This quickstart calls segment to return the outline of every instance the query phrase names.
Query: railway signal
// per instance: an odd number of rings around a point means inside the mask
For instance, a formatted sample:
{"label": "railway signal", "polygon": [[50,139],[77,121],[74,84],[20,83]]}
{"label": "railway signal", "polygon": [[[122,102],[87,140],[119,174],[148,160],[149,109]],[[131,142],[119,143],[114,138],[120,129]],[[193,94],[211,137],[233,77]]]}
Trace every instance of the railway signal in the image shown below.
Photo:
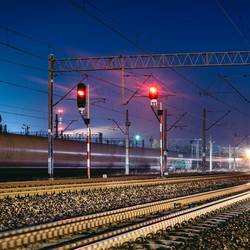
{"label": "railway signal", "polygon": [[87,92],[87,88],[85,84],[83,83],[79,83],[77,86],[77,104],[79,112],[82,113],[84,112],[85,108],[87,102],[86,101],[88,93]]}
{"label": "railway signal", "polygon": [[86,145],[87,143],[87,177],[90,178],[91,155],[91,139],[90,120],[90,96],[89,85],[86,86],[84,83],[79,83],[77,86],[77,104],[79,112],[87,128]]}
{"label": "railway signal", "polygon": [[151,106],[157,106],[157,101],[159,96],[159,92],[158,87],[156,84],[153,84],[149,86],[149,93],[148,93],[149,95]]}
{"label": "railway signal", "polygon": [[[163,114],[162,103],[160,102],[158,106],[159,91],[158,87],[156,84],[152,84],[150,85],[149,86],[149,90],[148,94],[150,101],[151,108],[154,113],[156,117],[159,122],[160,128],[159,126],[160,132],[160,174],[162,178],[163,176],[163,171],[164,173],[163,164],[164,151],[163,148],[163,141],[165,136],[164,135],[165,131],[163,131]],[[157,113],[156,111],[157,109]]]}

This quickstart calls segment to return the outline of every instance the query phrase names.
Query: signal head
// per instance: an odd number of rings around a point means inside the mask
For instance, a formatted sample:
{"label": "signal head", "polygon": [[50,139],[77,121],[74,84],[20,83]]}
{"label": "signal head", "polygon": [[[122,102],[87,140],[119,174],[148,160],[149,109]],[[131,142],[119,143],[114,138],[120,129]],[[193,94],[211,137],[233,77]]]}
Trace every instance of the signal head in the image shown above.
{"label": "signal head", "polygon": [[85,108],[86,104],[86,98],[88,93],[87,92],[87,88],[85,84],[83,83],[79,83],[77,86],[77,103],[78,109],[84,110],[83,109]]}

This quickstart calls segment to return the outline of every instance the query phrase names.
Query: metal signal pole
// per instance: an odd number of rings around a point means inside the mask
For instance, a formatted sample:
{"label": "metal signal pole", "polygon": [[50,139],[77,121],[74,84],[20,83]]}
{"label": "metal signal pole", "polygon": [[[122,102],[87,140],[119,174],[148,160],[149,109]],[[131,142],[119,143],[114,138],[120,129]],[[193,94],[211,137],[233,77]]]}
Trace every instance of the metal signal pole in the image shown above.
{"label": "metal signal pole", "polygon": [[207,131],[206,126],[206,110],[204,107],[203,111],[202,126],[202,170],[205,171],[206,165],[206,129]]}
{"label": "metal signal pole", "polygon": [[160,176],[163,177],[163,159],[164,155],[162,154],[164,154],[163,149],[163,142],[164,138],[163,133],[163,115],[162,104],[161,102],[159,103],[160,109],[159,108],[158,112],[160,123]]}
{"label": "metal signal pole", "polygon": [[91,177],[90,171],[91,165],[91,138],[90,121],[90,88],[88,84],[87,86],[87,117],[86,121],[87,131],[87,142],[86,140],[87,148],[87,178],[90,179]]}
{"label": "metal signal pole", "polygon": [[167,157],[168,159],[168,135],[167,120],[167,109],[165,109],[164,112],[164,124],[163,128],[164,136],[164,141],[163,139],[164,143],[164,171],[168,172]]}
{"label": "metal signal pole", "polygon": [[130,124],[128,116],[128,110],[126,110],[126,114],[125,129],[125,152],[126,150],[125,155],[126,153],[125,158],[125,175],[129,175],[129,128]]}
{"label": "metal signal pole", "polygon": [[53,127],[53,99],[54,79],[54,66],[55,62],[54,55],[52,54],[50,54],[48,60],[49,65],[48,68],[49,79],[48,84],[48,172],[49,178],[53,179],[54,173],[54,157],[53,153],[54,149]]}
{"label": "metal signal pole", "polygon": [[210,144],[209,148],[210,154],[209,171],[212,172],[213,164],[213,142],[211,138],[210,137],[209,146]]}

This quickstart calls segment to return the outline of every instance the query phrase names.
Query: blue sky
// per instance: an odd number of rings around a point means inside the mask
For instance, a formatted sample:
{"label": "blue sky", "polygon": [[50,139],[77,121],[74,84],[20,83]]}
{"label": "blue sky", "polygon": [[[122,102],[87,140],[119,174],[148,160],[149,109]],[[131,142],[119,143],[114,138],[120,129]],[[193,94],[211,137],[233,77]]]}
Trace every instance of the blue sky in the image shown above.
{"label": "blue sky", "polygon": [[[249,1],[197,1],[180,0],[174,1],[145,1],[141,0],[131,1],[91,0],[85,1],[73,0],[82,6],[83,10],[74,7],[70,0],[38,1],[20,0],[1,1],[0,30],[0,80],[9,82],[13,85],[0,82],[0,112],[10,131],[21,131],[22,123],[30,125],[32,131],[47,130],[47,95],[30,89],[35,88],[43,91],[47,91],[47,58],[49,53],[53,53],[56,58],[132,54],[157,53],[212,51],[249,50],[250,32]],[[145,78],[145,74],[151,73],[161,80],[161,89],[164,94],[171,92],[177,95],[163,100],[170,114],[169,119],[169,124],[173,123],[178,116],[185,112],[189,112],[180,124],[187,128],[171,130],[170,139],[179,138],[184,138],[188,139],[201,137],[201,113],[204,106],[209,110],[207,123],[211,123],[230,108],[209,98],[199,95],[199,91],[174,73],[167,69],[144,71],[128,71],[126,79],[126,86],[135,90]],[[240,109],[244,114],[232,110],[231,114],[218,126],[209,131],[208,136],[212,136],[216,142],[224,144],[233,143],[249,132],[249,126],[248,105],[240,99],[219,79],[218,74],[237,76],[229,79],[245,95],[250,97],[249,77],[242,77],[246,74],[250,74],[248,67],[199,68],[179,69],[179,71],[202,87],[214,93],[220,99]],[[100,103],[99,107],[93,106],[91,110],[93,127],[113,126],[107,118],[113,118],[122,124],[124,120],[124,112],[126,108],[120,105],[120,89],[104,82],[108,80],[120,85],[120,72],[90,72],[91,77],[85,82],[90,84],[93,97],[102,97],[106,99],[106,103]],[[128,106],[131,117],[131,135],[138,133],[147,139],[151,136],[158,138],[158,124],[150,109],[148,100],[144,98],[136,98]],[[61,95],[82,78],[80,74],[57,76],[55,80],[56,85],[55,93]],[[74,101],[65,101],[59,106],[64,108],[64,126],[72,119],[79,118],[78,112]],[[137,48],[132,45],[93,18],[92,15],[96,16],[124,34],[138,44]],[[6,47],[6,44],[25,50],[29,55],[12,48]],[[79,128],[84,125],[80,121],[73,124],[72,129]],[[26,85],[27,89],[14,86],[13,84]],[[29,68],[12,63],[29,65]],[[229,19],[220,7],[221,3]],[[127,92],[125,97],[129,98],[131,93]],[[14,32],[5,28],[12,29],[20,33]],[[148,83],[155,80],[149,79]]]}

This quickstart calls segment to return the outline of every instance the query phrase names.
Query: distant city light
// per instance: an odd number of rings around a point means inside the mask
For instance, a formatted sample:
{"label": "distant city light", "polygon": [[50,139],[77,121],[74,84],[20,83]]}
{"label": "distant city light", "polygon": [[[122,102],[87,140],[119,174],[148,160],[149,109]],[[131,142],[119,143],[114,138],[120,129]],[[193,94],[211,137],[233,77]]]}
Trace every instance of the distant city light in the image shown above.
{"label": "distant city light", "polygon": [[250,160],[250,148],[246,148],[248,149],[245,149],[245,157]]}
{"label": "distant city light", "polygon": [[136,135],[135,138],[138,142],[139,141],[141,137],[139,136],[141,135]]}

